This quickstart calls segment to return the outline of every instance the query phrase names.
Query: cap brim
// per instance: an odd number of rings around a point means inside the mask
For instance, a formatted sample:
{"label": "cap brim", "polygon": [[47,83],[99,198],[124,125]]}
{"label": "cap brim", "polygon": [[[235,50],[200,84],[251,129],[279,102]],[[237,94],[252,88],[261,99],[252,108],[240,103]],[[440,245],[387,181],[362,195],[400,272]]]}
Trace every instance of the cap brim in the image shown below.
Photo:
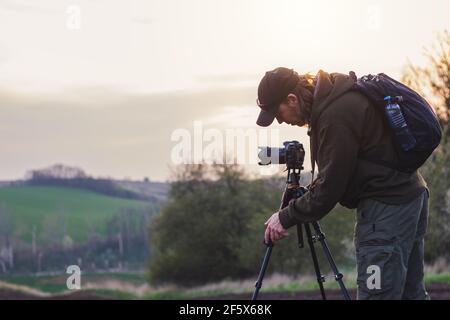
{"label": "cap brim", "polygon": [[269,110],[265,110],[261,109],[260,113],[256,122],[257,125],[264,127],[270,126],[273,122],[276,116],[276,108],[270,108]]}

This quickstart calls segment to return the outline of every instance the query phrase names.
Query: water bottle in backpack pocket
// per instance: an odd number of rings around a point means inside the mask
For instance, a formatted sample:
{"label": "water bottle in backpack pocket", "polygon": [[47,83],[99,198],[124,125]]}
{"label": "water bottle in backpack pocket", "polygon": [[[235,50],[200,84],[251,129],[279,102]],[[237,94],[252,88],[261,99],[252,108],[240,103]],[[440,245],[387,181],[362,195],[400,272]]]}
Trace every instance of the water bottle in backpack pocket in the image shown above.
{"label": "water bottle in backpack pocket", "polygon": [[402,101],[403,97],[399,96],[395,97],[387,96],[383,99],[386,101],[385,112],[386,116],[394,134],[394,138],[404,151],[408,151],[412,149],[416,146],[417,142],[415,138],[411,132],[407,124],[403,114],[400,106],[397,102]]}
{"label": "water bottle in backpack pocket", "polygon": [[[354,72],[350,72],[350,76],[355,80],[355,84],[353,88],[367,96],[374,106],[383,114],[390,126],[393,143],[398,155],[398,163],[389,166],[399,171],[411,173],[418,169],[428,158],[439,144],[441,139],[442,131],[439,121],[432,108],[425,99],[412,89],[382,73],[375,75],[367,75],[357,79]],[[366,159],[375,162],[379,159]]]}

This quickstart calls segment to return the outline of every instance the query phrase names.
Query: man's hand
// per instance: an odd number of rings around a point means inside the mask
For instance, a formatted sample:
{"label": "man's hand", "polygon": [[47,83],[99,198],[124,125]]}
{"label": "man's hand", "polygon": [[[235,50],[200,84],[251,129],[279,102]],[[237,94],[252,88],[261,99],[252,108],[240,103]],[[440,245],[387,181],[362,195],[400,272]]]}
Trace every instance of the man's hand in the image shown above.
{"label": "man's hand", "polygon": [[278,212],[275,212],[265,223],[266,228],[265,232],[264,241],[267,244],[272,243],[273,245],[277,241],[289,235],[287,231],[281,224],[279,219]]}

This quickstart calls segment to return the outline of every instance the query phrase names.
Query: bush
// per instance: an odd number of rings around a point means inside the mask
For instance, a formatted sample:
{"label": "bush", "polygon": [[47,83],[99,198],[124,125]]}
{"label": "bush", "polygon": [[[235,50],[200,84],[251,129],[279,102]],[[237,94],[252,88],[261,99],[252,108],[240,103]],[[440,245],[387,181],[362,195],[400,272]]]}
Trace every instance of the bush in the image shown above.
{"label": "bush", "polygon": [[[265,250],[263,243],[264,222],[278,209],[284,180],[276,178],[268,180],[250,180],[237,166],[186,166],[171,187],[168,201],[159,216],[154,219],[150,231],[153,250],[149,271],[151,281],[155,283],[174,282],[180,285],[196,285],[231,278],[236,279],[257,276]],[[277,244],[269,265],[268,273],[277,272],[296,274],[301,271],[314,272],[308,249],[299,250],[297,246],[296,231],[293,227],[290,231],[291,236]],[[330,247],[337,262],[351,262],[348,258],[348,244],[352,238],[354,215],[345,214],[343,208],[339,207],[323,220],[323,228],[326,233]],[[316,244],[318,255],[321,256],[321,247]]]}

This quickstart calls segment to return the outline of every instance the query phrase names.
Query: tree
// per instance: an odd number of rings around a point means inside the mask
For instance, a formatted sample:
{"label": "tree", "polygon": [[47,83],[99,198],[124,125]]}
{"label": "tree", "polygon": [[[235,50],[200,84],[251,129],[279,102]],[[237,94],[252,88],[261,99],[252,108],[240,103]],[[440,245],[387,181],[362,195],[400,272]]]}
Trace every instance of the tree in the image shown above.
{"label": "tree", "polygon": [[436,44],[432,45],[432,49],[425,49],[425,55],[428,61],[427,65],[423,67],[415,66],[410,62],[402,78],[405,83],[426,97],[434,106],[443,130],[443,135],[440,146],[436,150],[427,162],[420,170],[426,179],[430,190],[430,214],[428,230],[425,244],[426,261],[431,262],[440,257],[450,260],[450,240],[448,236],[450,229],[450,178],[448,165],[450,161],[449,147],[450,149],[449,128],[450,104],[450,33],[446,30],[442,33],[438,34]]}
{"label": "tree", "polygon": [[425,47],[425,53],[428,63],[425,67],[417,66],[409,62],[402,77],[403,82],[419,92],[425,97],[431,101],[440,120],[441,124],[446,131],[446,136],[448,136],[448,124],[450,117],[450,35],[447,29],[437,35],[437,40],[431,49]]}
{"label": "tree", "polygon": [[272,194],[261,187],[262,183],[258,182],[260,189],[251,188],[251,183],[245,179],[243,171],[236,166],[215,165],[207,166],[202,164],[182,166],[176,174],[176,181],[172,182],[169,199],[159,216],[154,218],[151,225],[150,234],[153,253],[151,257],[150,270],[151,279],[155,282],[175,282],[179,284],[190,285],[218,280],[228,277],[235,277],[246,273],[239,260],[239,249],[242,243],[242,239],[248,234],[251,217],[258,213],[266,212]]}
{"label": "tree", "polygon": [[81,168],[73,167],[61,164],[56,164],[45,168],[36,170],[32,170],[26,173],[26,177],[31,180],[50,179],[67,179],[82,178],[86,178],[87,176],[86,174]]}

